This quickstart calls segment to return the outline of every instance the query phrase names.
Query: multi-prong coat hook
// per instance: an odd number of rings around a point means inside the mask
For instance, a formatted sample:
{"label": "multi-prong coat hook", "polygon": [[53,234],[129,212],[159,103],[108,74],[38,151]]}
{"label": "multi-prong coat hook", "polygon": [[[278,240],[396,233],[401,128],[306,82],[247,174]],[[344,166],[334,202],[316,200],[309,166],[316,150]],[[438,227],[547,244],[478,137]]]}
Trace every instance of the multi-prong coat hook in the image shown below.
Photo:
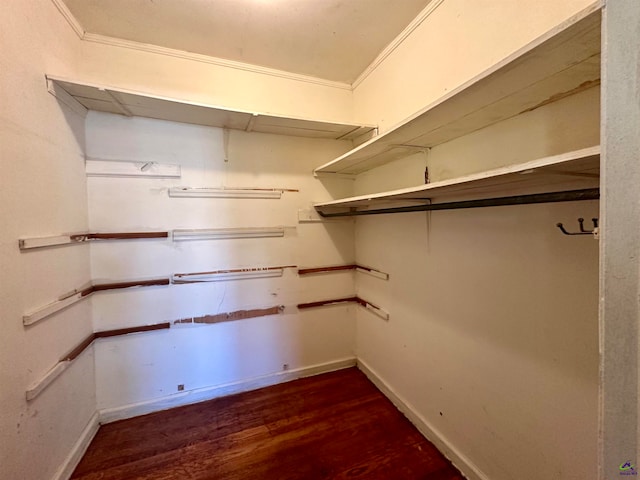
{"label": "multi-prong coat hook", "polygon": [[557,223],[556,226],[561,230],[563,234],[568,235],[593,235],[596,239],[598,236],[598,218],[592,218],[593,228],[592,230],[586,230],[584,227],[584,218],[578,218],[579,228],[580,232],[568,232],[562,223]]}

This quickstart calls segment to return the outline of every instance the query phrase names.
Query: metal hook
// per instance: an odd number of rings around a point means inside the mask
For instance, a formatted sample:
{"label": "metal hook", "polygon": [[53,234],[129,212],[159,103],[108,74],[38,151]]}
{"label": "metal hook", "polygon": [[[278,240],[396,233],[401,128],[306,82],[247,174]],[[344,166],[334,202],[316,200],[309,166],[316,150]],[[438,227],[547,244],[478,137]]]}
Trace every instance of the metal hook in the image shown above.
{"label": "metal hook", "polygon": [[561,230],[564,235],[587,235],[590,233],[576,232],[569,232],[565,229],[563,224],[561,223],[557,223],[556,226]]}
{"label": "metal hook", "polygon": [[584,229],[584,218],[578,218],[579,228],[580,228],[580,232],[585,233],[589,233],[588,231]]}
{"label": "metal hook", "polygon": [[580,231],[584,233],[594,233],[595,231],[598,227],[598,219],[596,218],[592,218],[592,221],[594,228],[593,230],[586,230],[583,225],[584,219],[579,217],[578,221],[580,226]]}
{"label": "metal hook", "polygon": [[556,226],[560,229],[563,234],[568,235],[597,235],[598,231],[598,219],[593,217],[592,221],[594,226],[594,230],[586,230],[584,227],[584,218],[578,218],[579,228],[579,232],[568,232],[564,227],[563,223],[557,223]]}

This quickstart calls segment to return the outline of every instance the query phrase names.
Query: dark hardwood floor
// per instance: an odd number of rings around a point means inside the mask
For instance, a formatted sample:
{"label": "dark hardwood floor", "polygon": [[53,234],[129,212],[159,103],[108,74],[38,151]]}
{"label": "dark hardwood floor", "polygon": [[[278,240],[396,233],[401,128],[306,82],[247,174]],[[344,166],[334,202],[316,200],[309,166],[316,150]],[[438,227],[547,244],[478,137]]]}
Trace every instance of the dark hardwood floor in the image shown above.
{"label": "dark hardwood floor", "polygon": [[71,478],[85,480],[168,479],[219,480],[307,480],[333,479],[370,480],[464,480],[461,475],[356,368],[352,368],[262,389],[117,422],[102,426]]}

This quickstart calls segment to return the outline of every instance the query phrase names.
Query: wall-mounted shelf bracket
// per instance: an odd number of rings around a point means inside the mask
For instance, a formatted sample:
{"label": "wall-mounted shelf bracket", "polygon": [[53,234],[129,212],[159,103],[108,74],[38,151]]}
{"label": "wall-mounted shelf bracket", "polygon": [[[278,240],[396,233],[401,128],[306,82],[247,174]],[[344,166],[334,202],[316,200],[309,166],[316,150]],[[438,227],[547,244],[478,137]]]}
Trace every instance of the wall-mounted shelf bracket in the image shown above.
{"label": "wall-mounted shelf bracket", "polygon": [[357,176],[356,174],[326,172],[318,171],[313,171],[313,176],[320,179],[324,178],[337,179],[356,180]]}
{"label": "wall-mounted shelf bracket", "polygon": [[177,164],[163,164],[153,161],[114,160],[92,159],[87,158],[85,164],[85,170],[88,177],[140,178],[181,178],[181,166]]}
{"label": "wall-mounted shelf bracket", "polygon": [[332,273],[343,271],[351,271],[355,270],[356,272],[370,275],[383,280],[389,280],[389,274],[370,267],[363,266],[355,264],[349,264],[347,265],[329,266],[298,269],[298,274],[302,276],[305,275]]}
{"label": "wall-mounted shelf bracket", "polygon": [[389,274],[372,268],[359,265],[356,265],[356,272],[368,275],[384,280],[389,280]]}
{"label": "wall-mounted shelf bracket", "polygon": [[363,307],[372,313],[388,322],[390,316],[388,312],[380,307],[357,296],[349,297],[335,299],[318,301],[298,304],[297,308],[301,310],[341,304],[346,303],[355,303]]}
{"label": "wall-mounted shelf bracket", "polygon": [[293,265],[288,266],[270,267],[261,267],[237,269],[211,271],[207,272],[185,273],[180,273],[172,275],[171,280],[173,284],[181,284],[226,281],[274,277],[282,277],[285,268],[297,268]]}
{"label": "wall-mounted shelf bracket", "polygon": [[58,363],[52,368],[39,380],[31,385],[26,391],[26,400],[30,401],[35,398],[44,390],[59,376],[70,366],[71,362],[69,361],[63,361]]}
{"label": "wall-mounted shelf bracket", "polygon": [[429,147],[417,145],[403,144],[391,144],[387,147],[390,149],[404,149],[412,151],[421,152],[427,155],[431,148]]}
{"label": "wall-mounted shelf bracket", "polygon": [[390,316],[387,311],[371,303],[361,299],[358,303],[370,312],[386,321],[389,321]]}
{"label": "wall-mounted shelf bracket", "polygon": [[89,282],[83,286],[60,296],[57,300],[23,315],[23,323],[25,326],[32,325],[45,318],[74,304],[96,292],[109,290],[130,288],[135,287],[142,287],[168,285],[170,284],[170,278],[158,278],[149,280],[139,280],[122,282],[100,283]]}
{"label": "wall-mounted shelf bracket", "polygon": [[208,198],[234,198],[257,199],[280,199],[283,192],[298,192],[298,190],[290,189],[271,189],[227,188],[206,188],[184,187],[173,187],[169,189],[169,197]]}
{"label": "wall-mounted shelf bracket", "polygon": [[170,232],[166,231],[150,231],[148,232],[108,232],[104,233],[94,232],[89,232],[43,237],[26,238],[18,240],[20,250],[26,250],[49,247],[64,245],[85,243],[95,241],[120,240],[147,239],[168,238]]}
{"label": "wall-mounted shelf bracket", "polygon": [[170,323],[165,322],[159,324],[147,325],[95,332],[91,333],[75,347],[61,358],[56,365],[47,372],[42,378],[31,385],[26,391],[26,400],[31,401],[39,395],[57,378],[70,366],[72,361],[78,357],[97,339],[130,334],[153,331],[170,328]]}
{"label": "wall-mounted shelf bracket", "polygon": [[247,310],[240,310],[231,312],[205,315],[180,319],[173,322],[175,324],[212,324],[231,321],[241,320],[265,316],[281,314],[286,310],[284,305]]}

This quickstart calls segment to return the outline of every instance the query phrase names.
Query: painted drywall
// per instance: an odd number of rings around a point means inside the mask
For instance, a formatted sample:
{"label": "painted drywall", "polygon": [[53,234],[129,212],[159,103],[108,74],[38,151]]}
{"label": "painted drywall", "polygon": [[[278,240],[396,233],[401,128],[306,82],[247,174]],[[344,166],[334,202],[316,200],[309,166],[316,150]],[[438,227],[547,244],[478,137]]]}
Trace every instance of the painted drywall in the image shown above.
{"label": "painted drywall", "polygon": [[356,84],[354,91],[354,118],[360,122],[377,124],[381,131],[385,131],[482,72],[580,11],[593,4],[593,0],[564,0],[560,2],[552,0],[528,1],[496,0],[446,0],[439,4],[411,34],[365,78]]}
{"label": "painted drywall", "polygon": [[477,467],[477,473],[460,464],[472,478],[538,480],[595,478],[597,445],[598,332],[597,328],[598,278],[597,242],[590,237],[565,237],[554,226],[559,221],[572,225],[578,216],[598,216],[598,202],[574,204],[543,205],[413,214],[391,215],[384,219],[372,218],[358,219],[356,235],[357,261],[375,263],[391,275],[388,286],[365,279],[358,281],[358,294],[372,300],[391,313],[388,323],[358,311],[357,355],[439,435],[433,438],[452,457],[464,456]]}
{"label": "painted drywall", "polygon": [[[565,204],[494,208],[359,218],[356,224],[356,261],[376,265],[391,274],[389,284],[358,277],[357,292],[390,312],[389,324],[358,314],[357,356],[437,434],[431,436],[454,458],[467,457],[466,472],[476,469],[488,479],[593,478],[596,470],[598,365],[598,244],[592,237],[565,237],[554,225],[561,221],[571,229],[577,228],[577,218],[598,218],[598,202],[581,202]],[[599,144],[599,88],[595,88],[433,148],[427,160],[433,182],[487,169]],[[374,169],[356,180],[356,192],[396,187],[391,171],[420,184],[423,158],[415,156]]]}
{"label": "painted drywall", "polygon": [[601,206],[604,232],[600,247],[601,291],[600,318],[600,442],[598,480],[618,477],[621,473],[636,473],[629,470],[622,472],[620,467],[629,462],[636,465],[640,447],[639,408],[639,350],[640,316],[638,267],[640,240],[636,220],[640,213],[638,199],[640,136],[640,122],[638,52],[627,46],[639,44],[640,6],[637,2],[627,1],[608,2],[603,11],[603,66],[602,153],[602,168],[603,172]]}
{"label": "painted drywall", "polygon": [[[356,258],[359,263],[374,264],[391,275],[387,285],[365,278],[357,278],[357,292],[390,312],[388,323],[361,312],[357,312],[357,356],[432,434],[432,438],[472,478],[499,480],[575,479],[595,478],[597,469],[598,407],[598,243],[590,237],[566,237],[554,226],[558,222],[577,227],[576,219],[598,217],[598,201],[363,217],[356,221]],[[387,128],[438,98],[588,5],[582,2],[475,2],[445,0],[405,42],[354,91],[356,114]],[[357,195],[424,183],[424,168],[427,164],[432,182],[599,144],[599,88],[592,89],[435,147],[425,159],[421,153],[362,174],[354,184]]]}
{"label": "painted drywall", "polygon": [[[226,228],[285,226],[285,236],[276,238],[184,241],[150,240],[91,244],[92,273],[95,279],[115,280],[224,269],[296,265],[315,266],[351,263],[354,257],[352,220],[322,223],[298,223],[298,210],[309,209],[312,202],[351,194],[352,180],[335,181],[331,191],[311,175],[313,166],[350,148],[349,143],[230,131],[225,163],[224,133],[221,129],[93,112],[87,116],[87,153],[89,157],[180,164],[183,173],[181,179],[90,178],[88,183],[91,230],[100,231],[123,231],[139,229]],[[355,336],[354,306],[337,307],[297,312],[296,303],[353,295],[353,272],[299,277],[295,269],[287,268],[282,277],[158,287],[99,294],[93,300],[96,330],[170,321],[197,316],[281,305],[286,306],[283,314],[211,325],[177,325],[166,331],[102,340],[96,344],[96,365],[98,408],[111,409],[176,394],[179,383],[188,391],[237,382],[290,369],[304,368],[353,356]],[[169,198],[167,189],[172,186],[282,188],[300,191],[283,193],[282,199],[249,199]]]}
{"label": "painted drywall", "polygon": [[85,352],[52,384],[32,401],[26,402],[25,391],[55,365],[59,358],[78,344],[92,330],[90,302],[80,303],[27,328],[22,326],[22,314],[46,304],[87,281],[90,276],[89,250],[87,246],[64,247],[20,253],[17,239],[86,230],[88,224],[83,155],[84,141],[84,119],[62,107],[47,91],[44,75],[51,69],[73,77],[79,54],[79,41],[49,1],[11,2],[0,20],[0,160],[2,171],[0,178],[0,263],[2,267],[0,297],[3,330],[0,339],[0,477],[10,479],[40,480],[54,478],[95,411],[95,388],[92,350]]}
{"label": "painted drywall", "polygon": [[86,81],[197,102],[246,111],[337,122],[351,122],[353,116],[352,91],[347,87],[341,88],[299,81],[289,78],[225,67],[202,61],[176,57],[169,54],[155,53],[99,43],[84,41],[82,45],[82,60],[80,66],[79,79]]}

